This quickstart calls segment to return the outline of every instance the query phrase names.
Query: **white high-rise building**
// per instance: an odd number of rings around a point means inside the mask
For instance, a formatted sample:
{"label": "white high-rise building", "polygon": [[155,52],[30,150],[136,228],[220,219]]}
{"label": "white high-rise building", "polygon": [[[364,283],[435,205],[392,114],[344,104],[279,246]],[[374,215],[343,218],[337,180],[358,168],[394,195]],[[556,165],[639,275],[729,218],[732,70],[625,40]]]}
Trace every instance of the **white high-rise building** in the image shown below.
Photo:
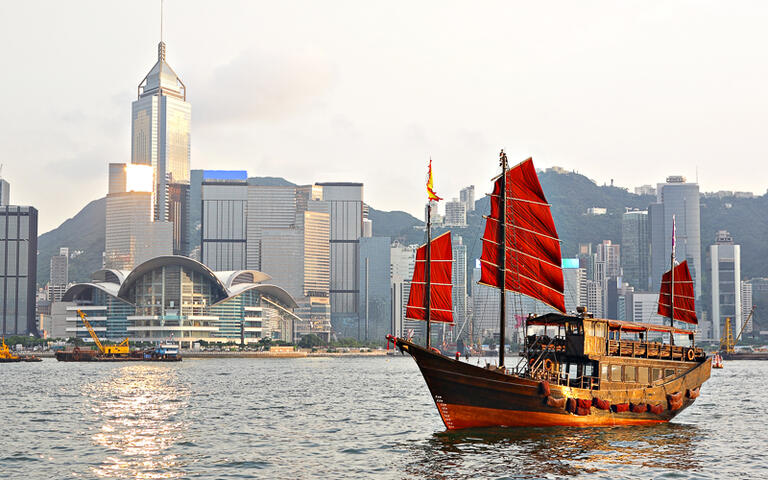
{"label": "white high-rise building", "polygon": [[58,255],[51,256],[50,263],[50,278],[47,290],[47,300],[52,301],[60,301],[66,289],[68,282],[68,269],[69,249],[65,247],[61,247]]}
{"label": "white high-rise building", "polygon": [[740,257],[740,246],[733,243],[733,239],[728,231],[721,230],[716,233],[716,243],[710,246],[712,293],[712,340],[719,340],[723,334],[726,322],[726,318],[730,318],[732,331],[736,335],[740,331],[743,318],[742,311]]}
{"label": "white high-rise building", "polygon": [[132,132],[131,163],[154,166],[156,175],[153,187],[154,197],[154,221],[173,223],[173,253],[186,255],[188,248],[190,161],[190,144],[191,105],[186,100],[186,86],[166,61],[166,44],[161,41],[158,45],[158,57],[156,63],[138,86],[138,98],[132,104]]}
{"label": "white high-rise building", "polygon": [[460,200],[466,207],[466,213],[474,211],[475,207],[475,188],[473,184],[460,190]]}
{"label": "white high-rise building", "polygon": [[[464,324],[467,313],[467,247],[463,243],[462,236],[454,235],[453,239],[452,284],[452,293],[453,315],[454,323],[460,330]],[[463,333],[468,332],[465,327]]]}
{"label": "white high-rise building", "polygon": [[603,262],[605,265],[604,277],[608,278],[621,276],[620,245],[614,244],[609,240],[605,240],[600,244],[596,244],[596,262]]}
{"label": "white high-rise building", "polygon": [[595,281],[588,281],[586,283],[587,291],[586,295],[587,301],[587,308],[595,317],[604,318],[604,304],[605,282]]}
{"label": "white high-rise building", "polygon": [[455,198],[445,203],[445,216],[442,223],[446,226],[452,226],[463,227],[467,225],[467,215],[466,204]]}
{"label": "white high-rise building", "polygon": [[743,280],[741,283],[741,299],[742,325],[748,321],[748,323],[744,328],[744,333],[749,333],[753,332],[753,318],[750,318],[750,313],[753,307],[753,295],[752,284]]}

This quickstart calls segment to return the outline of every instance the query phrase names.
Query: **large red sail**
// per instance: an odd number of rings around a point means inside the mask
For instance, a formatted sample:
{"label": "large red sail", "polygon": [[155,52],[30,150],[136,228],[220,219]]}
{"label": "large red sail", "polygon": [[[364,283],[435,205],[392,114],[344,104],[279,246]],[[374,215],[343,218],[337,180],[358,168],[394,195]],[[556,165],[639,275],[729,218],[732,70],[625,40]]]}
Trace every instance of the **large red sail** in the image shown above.
{"label": "large red sail", "polygon": [[[550,210],[537,176],[532,160],[530,158],[507,171],[506,178],[506,260],[505,289],[518,292],[541,301],[561,311],[565,312],[561,252],[559,239]],[[500,288],[501,200],[502,179],[499,175],[490,198],[491,211],[486,220],[481,259],[481,284]]]}
{"label": "large red sail", "polygon": [[[453,323],[452,308],[452,248],[450,232],[446,232],[431,241],[430,262],[430,321]],[[416,260],[406,311],[406,318],[413,320],[426,320],[426,307],[425,303],[426,283],[426,244],[417,249]]]}
{"label": "large red sail", "polygon": [[698,324],[695,308],[695,297],[693,281],[686,261],[683,262],[674,267],[674,316],[671,315],[671,290],[670,286],[672,279],[671,270],[663,274],[658,305],[658,314],[666,317],[692,324]]}

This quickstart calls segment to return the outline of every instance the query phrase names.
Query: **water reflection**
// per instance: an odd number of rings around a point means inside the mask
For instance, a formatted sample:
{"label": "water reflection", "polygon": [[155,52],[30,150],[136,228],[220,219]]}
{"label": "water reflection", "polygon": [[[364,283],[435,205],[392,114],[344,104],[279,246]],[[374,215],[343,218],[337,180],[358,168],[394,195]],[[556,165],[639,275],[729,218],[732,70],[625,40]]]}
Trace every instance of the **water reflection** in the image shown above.
{"label": "water reflection", "polygon": [[183,474],[181,463],[177,455],[169,453],[169,449],[181,439],[185,430],[185,423],[180,416],[187,404],[188,392],[179,382],[175,369],[164,366],[142,364],[123,367],[115,370],[115,374],[109,380],[87,385],[84,393],[89,397],[91,411],[99,419],[100,429],[91,437],[94,444],[107,450],[106,456],[99,466],[93,467],[93,473],[101,477],[113,478],[160,479],[180,478]]}
{"label": "water reflection", "polygon": [[694,456],[694,449],[697,439],[704,434],[694,425],[665,424],[645,427],[508,429],[481,429],[439,433],[420,444],[410,444],[415,458],[404,468],[409,477],[447,479],[509,476],[511,478],[532,478],[586,475],[597,477],[615,478],[616,470],[625,469],[636,472],[637,467],[656,468],[681,472],[701,470],[701,466]]}

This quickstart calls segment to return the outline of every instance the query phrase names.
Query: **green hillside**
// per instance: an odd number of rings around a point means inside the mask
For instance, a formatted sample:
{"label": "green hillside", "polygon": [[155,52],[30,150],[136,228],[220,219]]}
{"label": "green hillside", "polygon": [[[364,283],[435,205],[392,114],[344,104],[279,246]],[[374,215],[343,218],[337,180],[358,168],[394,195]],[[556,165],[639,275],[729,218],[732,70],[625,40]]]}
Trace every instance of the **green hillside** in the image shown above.
{"label": "green hillside", "polygon": [[38,259],[37,280],[38,286],[44,286],[50,277],[50,256],[59,254],[59,247],[68,247],[71,255],[69,266],[69,281],[83,281],[89,279],[92,272],[101,268],[105,241],[105,218],[106,198],[100,198],[89,203],[72,218],[68,219],[57,228],[42,235],[38,239]]}

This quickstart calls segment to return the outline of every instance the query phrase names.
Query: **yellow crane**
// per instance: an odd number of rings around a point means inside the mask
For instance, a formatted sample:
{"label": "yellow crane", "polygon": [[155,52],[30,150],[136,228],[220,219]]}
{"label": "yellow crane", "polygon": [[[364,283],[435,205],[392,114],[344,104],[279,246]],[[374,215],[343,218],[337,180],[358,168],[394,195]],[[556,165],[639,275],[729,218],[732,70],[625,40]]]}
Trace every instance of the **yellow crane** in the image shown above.
{"label": "yellow crane", "polygon": [[753,305],[748,317],[744,323],[743,323],[740,331],[735,339],[733,339],[731,328],[731,320],[729,316],[726,319],[725,331],[720,344],[720,351],[730,354],[734,352],[734,347],[738,342],[754,313],[756,306]]}
{"label": "yellow crane", "polygon": [[127,355],[130,353],[129,338],[124,339],[120,344],[103,346],[87,318],[86,314],[82,311],[78,309],[77,312],[88,331],[91,337],[101,353],[105,355],[119,355],[117,356]]}

